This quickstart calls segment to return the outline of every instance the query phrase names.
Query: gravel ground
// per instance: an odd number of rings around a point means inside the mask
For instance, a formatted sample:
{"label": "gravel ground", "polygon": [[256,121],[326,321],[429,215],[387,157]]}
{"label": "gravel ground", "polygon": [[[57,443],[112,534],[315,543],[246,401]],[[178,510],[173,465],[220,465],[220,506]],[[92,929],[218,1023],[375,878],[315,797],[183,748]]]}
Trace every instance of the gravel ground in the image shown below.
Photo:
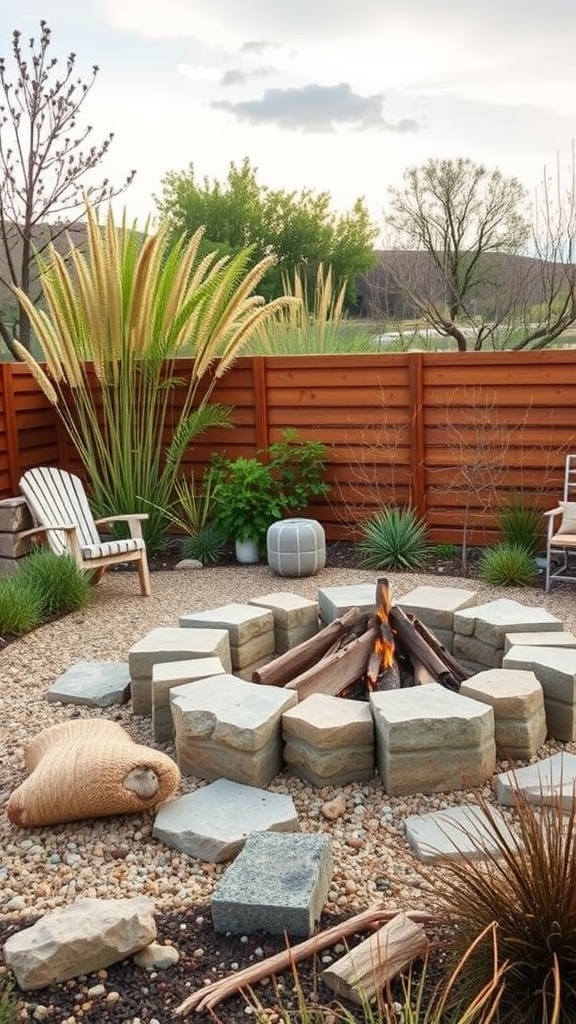
{"label": "gravel ground", "polygon": [[[210,925],[209,897],[226,866],[203,863],[166,848],[151,837],[152,814],[101,819],[25,831],[13,827],[2,812],[0,816],[0,939],[39,915],[84,896],[120,898],[144,893],[155,901],[161,941],[174,942],[183,956],[179,965],[153,978],[125,963],[100,977],[58,987],[28,1003],[28,1017],[62,1022],[115,1020],[127,1024],[170,1020],[169,1010],[191,987],[283,946],[283,941],[266,938],[215,938]],[[24,777],[22,748],[31,737],[49,725],[75,717],[114,717],[140,742],[152,744],[150,721],[132,714],[129,705],[104,711],[47,703],[45,693],[50,682],[78,660],[126,659],[130,647],[153,627],[177,625],[179,615],[283,589],[314,598],[318,587],[375,581],[375,571],[328,567],[314,577],[295,581],[275,577],[265,565],[153,573],[151,599],[139,597],[136,577],[128,572],[107,573],[90,608],[43,627],[6,647],[0,655],[0,805]],[[402,824],[405,815],[442,808],[469,798],[467,792],[389,798],[377,780],[318,790],[282,772],[270,785],[271,791],[292,794],[303,831],[324,832],[331,837],[335,871],[326,907],[325,924],[349,916],[378,901],[389,907],[425,909],[428,904],[425,882],[404,838]],[[560,584],[547,596],[541,588],[496,590],[470,579],[443,577],[441,565],[431,575],[389,574],[393,595],[399,597],[420,584],[458,586],[477,590],[480,602],[503,596],[545,608],[563,620],[566,629],[576,632],[575,588]],[[343,795],[347,811],[334,822],[322,814],[323,803]],[[245,1007],[239,1002],[222,1017],[227,1021],[246,1019]],[[202,783],[185,777],[180,792],[189,792]],[[541,757],[564,746],[553,742],[538,752]],[[85,995],[92,986],[102,983],[104,990],[97,996]],[[564,747],[576,754],[576,743]],[[161,747],[173,756],[172,746]],[[490,785],[483,788],[490,799]]]}

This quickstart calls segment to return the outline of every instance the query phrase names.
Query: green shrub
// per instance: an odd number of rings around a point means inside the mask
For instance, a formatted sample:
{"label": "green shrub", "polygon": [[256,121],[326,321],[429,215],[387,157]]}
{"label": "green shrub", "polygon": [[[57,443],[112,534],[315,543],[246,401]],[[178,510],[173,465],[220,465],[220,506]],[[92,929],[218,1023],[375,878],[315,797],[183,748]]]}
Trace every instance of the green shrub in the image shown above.
{"label": "green shrub", "polygon": [[455,556],[458,548],[453,544],[446,543],[444,544],[437,544],[433,546],[431,554],[432,552],[439,557],[446,558],[450,558]]}
{"label": "green shrub", "polygon": [[283,431],[283,441],[271,443],[266,451],[270,471],[277,484],[285,511],[292,513],[300,513],[306,509],[313,498],[325,496],[329,490],[329,486],[323,479],[326,466],[326,446],[321,442],[300,439],[296,430],[291,428]]}
{"label": "green shrub", "polygon": [[22,580],[20,572],[14,576],[0,578],[0,634],[3,638],[8,635],[15,636],[25,634],[36,628],[42,621],[43,603],[42,596],[39,588],[30,581]]}
{"label": "green shrub", "polygon": [[210,525],[206,525],[193,534],[183,540],[181,548],[183,558],[198,559],[204,564],[214,564],[220,561],[226,550],[227,544],[226,539],[216,527]]}
{"label": "green shrub", "polygon": [[59,556],[45,548],[40,548],[28,555],[24,560],[17,577],[21,584],[26,583],[40,594],[41,602],[41,612],[42,618],[68,613],[83,608],[91,601],[92,589],[89,577],[78,569],[72,558],[66,555]]}
{"label": "green shrub", "polygon": [[[514,824],[511,832],[503,829],[492,808],[479,793],[478,800],[487,820],[482,845],[489,851],[482,860],[471,858],[444,861],[442,871],[434,875],[436,893],[455,926],[453,956],[457,960],[483,930],[495,922],[497,929],[499,965],[507,964],[505,986],[498,1020],[502,1023],[541,1024],[554,1021],[571,1024],[576,1020],[576,802],[571,800],[566,814],[561,795],[546,806],[543,801],[532,805],[518,792],[515,797]],[[491,947],[481,942],[469,960],[466,975],[462,978],[461,994],[477,992],[492,976]]]}
{"label": "green shrub", "polygon": [[512,497],[508,506],[500,510],[497,516],[498,524],[505,543],[524,547],[527,551],[534,555],[542,547],[544,532],[544,517],[538,510],[526,506],[521,495]]}
{"label": "green shrub", "polygon": [[269,467],[255,458],[240,458],[233,460],[218,459],[215,463],[217,470],[217,480],[215,488],[215,526],[228,540],[254,540],[263,550],[268,527],[282,515],[282,505],[276,484],[272,477]]}
{"label": "green shrub", "polygon": [[13,986],[11,982],[7,981],[0,981],[0,1024],[15,1024],[22,1019],[23,1003],[12,994]]}
{"label": "green shrub", "polygon": [[502,543],[486,550],[482,553],[479,564],[479,573],[482,580],[487,583],[497,586],[530,586],[534,584],[537,574],[537,569],[533,554],[524,547],[518,544]]}
{"label": "green shrub", "polygon": [[361,564],[367,568],[386,569],[411,569],[421,567],[430,552],[426,526],[413,509],[400,509],[391,507],[384,510],[363,524],[361,529],[362,537],[359,545]]}

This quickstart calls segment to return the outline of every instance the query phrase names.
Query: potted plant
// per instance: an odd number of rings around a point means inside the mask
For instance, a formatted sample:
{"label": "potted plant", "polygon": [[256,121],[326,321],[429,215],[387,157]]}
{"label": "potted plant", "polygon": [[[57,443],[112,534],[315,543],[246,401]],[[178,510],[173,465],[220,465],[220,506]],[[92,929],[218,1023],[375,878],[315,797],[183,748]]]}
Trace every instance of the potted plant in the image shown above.
{"label": "potted plant", "polygon": [[246,563],[258,561],[261,553],[265,548],[266,532],[271,523],[280,518],[284,507],[281,495],[268,467],[257,459],[240,457],[234,460],[216,460],[215,507],[215,524],[228,539],[235,541],[237,560]]}

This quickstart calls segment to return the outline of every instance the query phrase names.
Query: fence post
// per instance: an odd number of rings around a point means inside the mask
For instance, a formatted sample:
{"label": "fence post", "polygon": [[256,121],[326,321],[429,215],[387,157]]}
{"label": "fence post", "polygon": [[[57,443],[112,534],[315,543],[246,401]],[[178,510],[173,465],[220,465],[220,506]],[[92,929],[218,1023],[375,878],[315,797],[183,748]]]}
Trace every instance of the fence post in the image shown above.
{"label": "fence post", "polygon": [[22,472],[18,439],[18,431],[14,397],[12,364],[8,362],[2,362],[2,387],[3,391],[6,426],[6,436],[8,472],[10,482],[11,496],[16,496],[18,492],[18,485]]}
{"label": "fence post", "polygon": [[411,486],[411,504],[421,518],[426,518],[425,454],[423,408],[424,404],[423,395],[423,353],[407,353],[408,365],[410,408],[410,438],[412,475]]}
{"label": "fence post", "polygon": [[253,357],[252,363],[253,367],[254,401],[255,405],[254,413],[255,421],[256,445],[258,450],[265,450],[268,446],[269,442],[268,425],[268,410],[266,380],[266,360],[264,356]]}

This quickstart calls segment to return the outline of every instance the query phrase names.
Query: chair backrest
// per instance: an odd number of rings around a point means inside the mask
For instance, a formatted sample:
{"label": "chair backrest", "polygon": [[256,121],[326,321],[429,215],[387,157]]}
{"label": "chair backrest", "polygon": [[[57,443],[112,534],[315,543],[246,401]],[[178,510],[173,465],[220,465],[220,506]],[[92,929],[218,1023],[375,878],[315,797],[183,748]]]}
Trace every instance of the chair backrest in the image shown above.
{"label": "chair backrest", "polygon": [[566,456],[563,498],[564,501],[576,501],[576,454],[571,454]]}
{"label": "chair backrest", "polygon": [[[47,527],[58,523],[76,525],[78,529],[78,538],[81,546],[98,544],[100,540],[82,483],[78,477],[65,471],[52,467],[36,467],[26,472],[19,481],[19,485],[37,525]],[[56,554],[63,554],[66,549],[66,535],[63,531],[49,530],[46,535],[49,546]]]}

